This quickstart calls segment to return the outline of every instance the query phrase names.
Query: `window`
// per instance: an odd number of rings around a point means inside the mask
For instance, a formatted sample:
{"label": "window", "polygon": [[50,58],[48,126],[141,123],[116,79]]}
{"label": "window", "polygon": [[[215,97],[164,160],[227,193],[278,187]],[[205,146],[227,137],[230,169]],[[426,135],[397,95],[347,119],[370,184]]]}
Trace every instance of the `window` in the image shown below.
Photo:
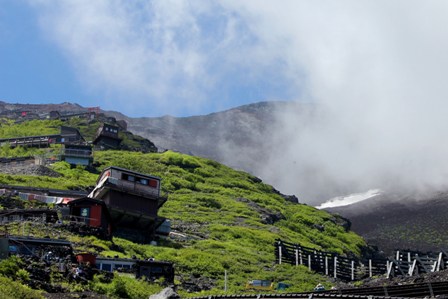
{"label": "window", "polygon": [[151,270],[152,273],[162,273],[163,271],[161,267],[152,267]]}
{"label": "window", "polygon": [[155,188],[159,187],[158,186],[158,181],[156,180],[149,180],[149,186]]}
{"label": "window", "polygon": [[125,180],[133,182],[135,181],[135,176],[130,175],[125,173],[122,174],[122,179]]}
{"label": "window", "polygon": [[112,269],[111,264],[103,263],[101,266],[102,270],[111,272]]}
{"label": "window", "polygon": [[143,178],[140,178],[137,182],[143,185],[148,185],[148,180]]}
{"label": "window", "polygon": [[80,212],[80,216],[85,217],[89,217],[90,208],[81,208]]}

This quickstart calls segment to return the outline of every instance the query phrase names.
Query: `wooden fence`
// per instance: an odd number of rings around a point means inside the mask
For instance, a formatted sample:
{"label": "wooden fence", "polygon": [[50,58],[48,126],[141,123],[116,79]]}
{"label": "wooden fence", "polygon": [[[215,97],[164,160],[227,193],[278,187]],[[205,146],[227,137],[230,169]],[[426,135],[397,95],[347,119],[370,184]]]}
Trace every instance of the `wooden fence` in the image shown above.
{"label": "wooden fence", "polygon": [[276,262],[279,264],[285,263],[298,266],[302,265],[307,267],[312,271],[343,280],[347,281],[356,280],[379,275],[393,276],[406,275],[412,276],[421,273],[426,273],[438,271],[448,268],[448,255],[443,251],[436,253],[429,253],[423,254],[418,252],[404,251],[397,251],[395,257],[370,259],[361,259],[345,257],[335,253],[321,251],[296,244],[278,240],[275,243]]}

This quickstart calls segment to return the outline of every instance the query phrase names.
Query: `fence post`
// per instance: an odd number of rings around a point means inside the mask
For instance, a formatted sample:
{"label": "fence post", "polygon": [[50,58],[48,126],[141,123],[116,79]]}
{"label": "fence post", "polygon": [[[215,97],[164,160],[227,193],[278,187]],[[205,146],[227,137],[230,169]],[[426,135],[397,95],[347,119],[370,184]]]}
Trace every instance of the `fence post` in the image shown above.
{"label": "fence post", "polygon": [[390,278],[391,274],[393,276],[395,273],[392,272],[393,268],[394,270],[394,265],[392,261],[389,262],[388,260],[386,265],[387,269],[387,273],[386,278]]}
{"label": "fence post", "polygon": [[300,248],[300,254],[299,252],[300,260],[300,265],[303,265],[303,260],[302,251]]}
{"label": "fence post", "polygon": [[296,247],[295,252],[295,263],[297,267],[299,263],[298,253],[298,249]]}
{"label": "fence post", "polygon": [[328,272],[328,256],[325,256],[325,274],[327,277],[329,273]]}
{"label": "fence post", "polygon": [[355,280],[354,277],[354,260],[352,260],[351,263],[351,279],[352,281]]}
{"label": "fence post", "polygon": [[442,265],[443,259],[443,252],[440,252],[439,255],[437,262],[437,266],[436,270],[437,272],[440,271]]}
{"label": "fence post", "polygon": [[334,278],[337,278],[337,256],[334,256]]}
{"label": "fence post", "polygon": [[224,290],[226,293],[227,289],[227,270],[225,270],[224,275]]}
{"label": "fence post", "polygon": [[310,271],[312,270],[311,263],[311,255],[308,255],[308,267]]}
{"label": "fence post", "polygon": [[278,244],[279,258],[279,264],[283,263],[282,262],[282,250],[281,241],[278,242],[279,246]]}
{"label": "fence post", "polygon": [[372,277],[372,261],[373,260],[369,259],[369,277]]}

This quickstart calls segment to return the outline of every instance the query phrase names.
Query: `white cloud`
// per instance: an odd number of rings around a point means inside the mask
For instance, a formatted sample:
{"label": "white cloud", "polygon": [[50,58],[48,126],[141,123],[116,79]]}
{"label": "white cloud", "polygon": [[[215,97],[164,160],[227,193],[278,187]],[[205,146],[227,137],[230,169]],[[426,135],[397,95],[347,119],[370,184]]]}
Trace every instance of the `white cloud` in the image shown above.
{"label": "white cloud", "polygon": [[218,2],[200,1],[104,1],[69,0],[56,2],[43,0],[36,6],[41,16],[42,27],[48,36],[61,47],[73,62],[82,81],[95,90],[104,90],[106,94],[120,94],[122,101],[109,108],[132,104],[136,112],[151,105],[174,113],[176,108],[184,110],[211,103],[219,108],[218,96],[224,99],[229,90],[240,84],[265,91],[264,83],[291,88],[302,101],[315,101],[320,107],[315,117],[305,124],[293,114],[282,114],[277,136],[272,136],[275,143],[282,146],[272,150],[267,163],[258,169],[262,176],[283,191],[298,194],[304,201],[321,202],[325,196],[346,191],[350,193],[368,190],[373,188],[396,187],[434,188],[446,185],[448,165],[448,143],[445,130],[448,126],[448,86],[445,82],[448,68],[448,28],[446,19],[447,1],[388,1],[384,0],[298,1],[223,0]]}
{"label": "white cloud", "polygon": [[[172,113],[182,111],[193,112],[203,105],[218,107],[222,105],[215,97],[220,95],[225,101],[228,86],[233,86],[244,83],[238,81],[250,80],[259,77],[258,71],[265,63],[259,64],[259,60],[253,58],[250,32],[246,30],[242,20],[232,11],[208,1],[134,1],[116,0],[112,1],[66,0],[57,2],[42,0],[38,2],[31,2],[37,10],[42,28],[47,38],[58,45],[72,62],[81,81],[90,89],[105,96],[110,95],[117,103],[108,103],[105,108],[116,108],[125,104],[124,112],[141,114],[153,107]],[[131,111],[129,103],[136,108]]]}
{"label": "white cloud", "polygon": [[446,57],[448,29],[444,15],[448,8],[448,3],[441,1],[332,1],[282,2],[281,6],[273,2],[245,1],[235,3],[252,23],[252,30],[276,51],[271,53],[277,57],[284,57],[293,74],[303,72],[306,78],[306,95],[320,106],[317,115],[304,126],[300,123],[304,121],[291,112],[280,115],[281,123],[277,128],[284,133],[274,137],[274,143],[280,146],[273,149],[262,175],[282,190],[302,195],[302,201],[317,202],[341,192],[357,192],[375,188],[446,188],[448,176],[448,142],[445,137],[448,120],[445,115],[448,110],[448,85],[444,84],[448,68],[448,61]]}
{"label": "white cloud", "polygon": [[[198,23],[195,6],[182,1],[88,1],[69,0],[65,1],[41,1],[36,6],[40,14],[40,21],[45,34],[63,50],[76,68],[79,77],[86,86],[105,95],[114,95],[118,93],[121,97],[112,97],[116,100],[122,99],[120,103],[109,103],[107,109],[125,105],[125,111],[134,113],[148,106],[167,109],[177,104],[183,108],[201,104],[204,99],[201,89],[210,88],[205,71],[208,59],[204,54],[203,44],[198,43],[202,34],[202,29]],[[128,108],[133,104],[134,110]]]}

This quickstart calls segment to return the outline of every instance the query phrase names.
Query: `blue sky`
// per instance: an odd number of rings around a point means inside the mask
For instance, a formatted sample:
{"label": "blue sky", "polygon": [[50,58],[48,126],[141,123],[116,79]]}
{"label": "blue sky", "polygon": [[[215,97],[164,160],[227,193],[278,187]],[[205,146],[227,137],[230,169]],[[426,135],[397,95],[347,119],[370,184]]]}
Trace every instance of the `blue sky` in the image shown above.
{"label": "blue sky", "polygon": [[[414,188],[448,187],[448,143],[447,139],[448,115],[448,0],[337,0],[213,0],[0,0],[0,99],[10,102],[31,103],[60,103],[66,101],[120,111],[130,116],[195,115],[219,111],[247,103],[270,100],[293,100],[316,103],[320,110],[317,118],[303,120],[293,112],[279,116],[281,123],[275,130],[272,143],[262,143],[269,154],[257,172],[281,190],[314,199],[321,190],[347,188],[360,193],[385,186],[410,186]],[[235,146],[236,152],[227,156],[243,155]]]}
{"label": "blue sky", "polygon": [[8,102],[31,103],[57,103],[65,101],[77,101],[89,96],[79,84],[67,59],[56,46],[45,39],[37,25],[37,14],[29,5],[21,1],[2,1],[0,11],[0,98]]}
{"label": "blue sky", "polygon": [[[159,116],[167,114],[182,116],[209,113],[249,103],[268,100],[292,100],[301,93],[285,72],[286,65],[276,57],[263,58],[262,41],[252,33],[243,17],[235,14],[235,8],[199,1],[195,4],[185,1],[140,1],[131,2],[127,1],[32,1],[0,0],[0,99],[8,102],[29,103],[60,103],[66,101],[75,102],[85,106],[100,106],[104,109],[118,110],[132,116]],[[251,59],[250,51],[258,52]]]}

